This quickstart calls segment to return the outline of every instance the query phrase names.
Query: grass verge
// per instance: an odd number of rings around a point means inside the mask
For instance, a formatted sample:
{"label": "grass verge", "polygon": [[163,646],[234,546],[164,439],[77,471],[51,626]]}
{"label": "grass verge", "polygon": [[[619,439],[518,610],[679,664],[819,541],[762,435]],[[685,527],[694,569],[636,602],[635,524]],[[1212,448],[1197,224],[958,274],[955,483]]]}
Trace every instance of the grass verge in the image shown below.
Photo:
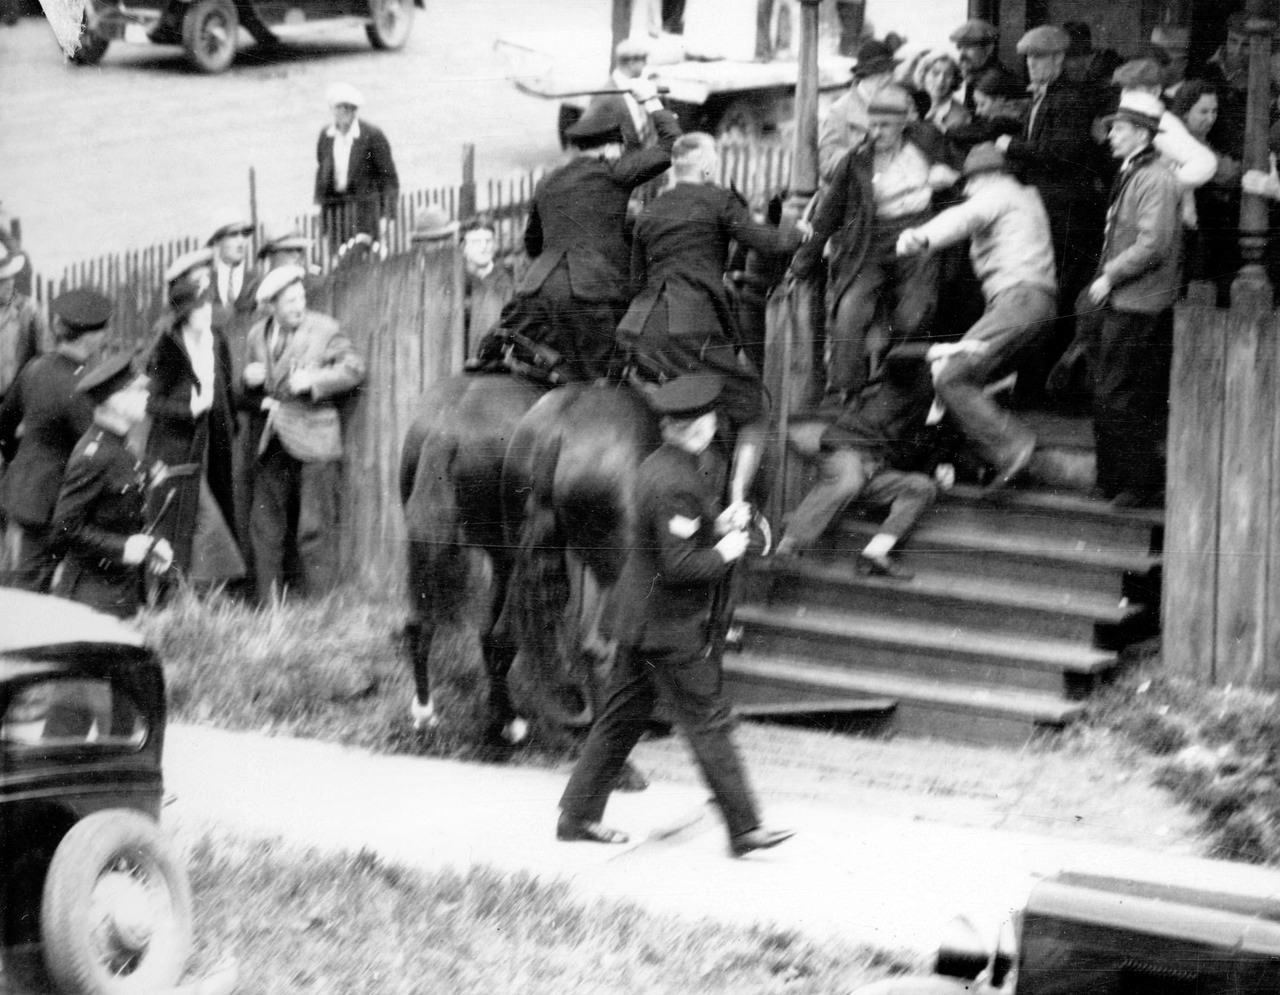
{"label": "grass verge", "polygon": [[1248,689],[1207,687],[1161,673],[1160,659],[1152,646],[1140,653],[1126,676],[1090,704],[1091,722],[1122,732],[1132,743],[1160,761],[1155,780],[1198,813],[1210,841],[1210,855],[1222,859],[1280,865],[1280,696]]}
{"label": "grass verge", "polygon": [[205,971],[227,955],[240,961],[240,994],[302,992],[391,995],[447,991],[452,995],[613,993],[837,993],[911,966],[859,947],[827,942],[818,946],[789,931],[761,927],[737,928],[650,914],[631,904],[575,901],[564,884],[546,884],[527,875],[504,875],[486,868],[428,873],[386,864],[370,853],[333,856],[232,839],[203,837],[194,847],[190,862],[201,951],[196,968]]}

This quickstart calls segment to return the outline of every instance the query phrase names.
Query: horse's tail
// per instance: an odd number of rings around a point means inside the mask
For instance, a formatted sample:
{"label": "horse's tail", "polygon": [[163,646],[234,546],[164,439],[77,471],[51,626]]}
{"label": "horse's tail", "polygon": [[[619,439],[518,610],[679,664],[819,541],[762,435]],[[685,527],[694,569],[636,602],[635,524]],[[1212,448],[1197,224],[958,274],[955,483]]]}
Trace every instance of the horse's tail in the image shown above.
{"label": "horse's tail", "polygon": [[432,436],[429,432],[417,433],[416,455],[411,455],[409,441],[416,435],[411,429],[401,466],[401,487],[408,544],[408,589],[415,621],[426,627],[457,619],[468,600],[469,556],[461,540],[453,467],[457,454],[457,445]]}
{"label": "horse's tail", "polygon": [[579,556],[601,585],[609,586],[617,581],[627,549],[627,513],[620,500],[617,481],[594,474],[581,474],[567,482],[560,499],[562,528],[566,546]]}

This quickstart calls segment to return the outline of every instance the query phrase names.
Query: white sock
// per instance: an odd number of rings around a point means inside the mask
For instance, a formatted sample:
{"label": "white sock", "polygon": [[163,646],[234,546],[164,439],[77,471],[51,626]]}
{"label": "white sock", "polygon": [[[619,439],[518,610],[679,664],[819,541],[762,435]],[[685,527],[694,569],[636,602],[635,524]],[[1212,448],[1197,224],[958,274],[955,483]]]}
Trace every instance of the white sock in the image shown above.
{"label": "white sock", "polygon": [[892,551],[897,541],[897,537],[886,533],[878,533],[870,539],[863,551],[869,557],[882,558]]}

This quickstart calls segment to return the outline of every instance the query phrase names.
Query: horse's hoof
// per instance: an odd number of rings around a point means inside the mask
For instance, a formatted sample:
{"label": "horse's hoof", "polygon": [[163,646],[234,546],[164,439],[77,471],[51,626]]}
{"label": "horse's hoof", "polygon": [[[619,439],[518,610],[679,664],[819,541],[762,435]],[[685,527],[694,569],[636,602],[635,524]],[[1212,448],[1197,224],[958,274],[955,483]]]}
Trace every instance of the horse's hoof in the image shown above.
{"label": "horse's hoof", "polygon": [[509,745],[514,746],[521,744],[528,738],[528,722],[521,717],[517,716],[507,723],[502,729],[500,734],[503,741]]}
{"label": "horse's hoof", "polygon": [[416,696],[411,700],[410,713],[414,731],[419,732],[430,730],[438,726],[439,720],[434,710],[433,704],[430,699],[424,704],[419,701]]}
{"label": "horse's hoof", "polygon": [[649,786],[649,781],[629,760],[619,774],[614,786],[614,790],[622,792],[628,792],[632,793],[646,790]]}

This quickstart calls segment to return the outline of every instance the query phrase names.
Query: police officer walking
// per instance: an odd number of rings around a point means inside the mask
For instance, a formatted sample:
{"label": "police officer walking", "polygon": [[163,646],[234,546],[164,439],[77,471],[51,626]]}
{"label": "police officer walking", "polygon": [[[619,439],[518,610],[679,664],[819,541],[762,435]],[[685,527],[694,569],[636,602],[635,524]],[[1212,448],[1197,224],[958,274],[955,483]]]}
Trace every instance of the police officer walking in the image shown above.
{"label": "police officer walking", "polygon": [[71,455],[54,512],[51,530],[54,545],[66,555],[53,592],[123,618],[133,615],[144,603],[144,569],[163,575],[173,563],[173,553],[168,540],[151,535],[145,520],[148,472],[125,444],[126,434],[146,416],[147,377],[133,373],[131,354],[123,354],[104,361],[82,378],[76,390],[93,402],[93,427],[80,439]]}
{"label": "police officer walking", "polygon": [[619,648],[608,698],[561,799],[557,836],[559,840],[625,844],[628,835],[600,824],[610,791],[647,724],[660,691],[668,701],[722,812],[733,857],[779,845],[794,833],[764,827],[740,757],[731,738],[733,721],[730,704],[722,692],[721,654],[724,619],[714,610],[719,590],[727,581],[733,564],[748,550],[748,532],[730,528],[721,511],[725,472],[724,460],[711,449],[723,380],[718,374],[684,376],[668,382],[649,397],[661,420],[663,445],[646,459],[638,470],[636,547],[620,579],[618,604],[625,606],[617,633]]}

